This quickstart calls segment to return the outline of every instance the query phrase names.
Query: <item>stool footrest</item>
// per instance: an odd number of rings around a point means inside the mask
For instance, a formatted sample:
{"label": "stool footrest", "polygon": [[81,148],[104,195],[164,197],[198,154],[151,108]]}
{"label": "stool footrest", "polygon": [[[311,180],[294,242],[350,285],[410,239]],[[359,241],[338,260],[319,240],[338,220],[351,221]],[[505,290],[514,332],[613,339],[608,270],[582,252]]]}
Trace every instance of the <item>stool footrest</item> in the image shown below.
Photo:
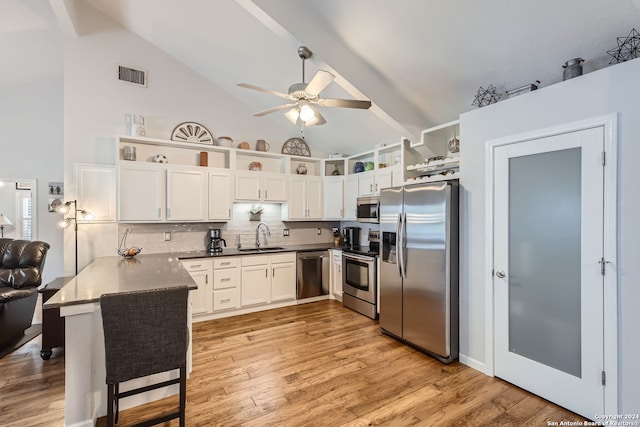
{"label": "stool footrest", "polygon": [[175,379],[169,380],[163,382],[142,387],[134,389],[124,392],[118,393],[118,398],[124,398],[132,396],[138,394],[146,392],[160,388],[169,386],[175,384],[180,384],[180,377]]}

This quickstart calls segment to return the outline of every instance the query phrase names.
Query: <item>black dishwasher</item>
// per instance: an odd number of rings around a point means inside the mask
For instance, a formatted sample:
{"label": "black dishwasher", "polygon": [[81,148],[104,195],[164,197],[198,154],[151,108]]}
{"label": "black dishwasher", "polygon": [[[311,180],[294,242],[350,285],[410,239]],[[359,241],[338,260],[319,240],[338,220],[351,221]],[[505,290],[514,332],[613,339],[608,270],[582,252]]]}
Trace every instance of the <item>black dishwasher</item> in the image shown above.
{"label": "black dishwasher", "polygon": [[329,294],[329,250],[324,251],[302,252],[297,252],[297,299],[302,299],[325,295]]}

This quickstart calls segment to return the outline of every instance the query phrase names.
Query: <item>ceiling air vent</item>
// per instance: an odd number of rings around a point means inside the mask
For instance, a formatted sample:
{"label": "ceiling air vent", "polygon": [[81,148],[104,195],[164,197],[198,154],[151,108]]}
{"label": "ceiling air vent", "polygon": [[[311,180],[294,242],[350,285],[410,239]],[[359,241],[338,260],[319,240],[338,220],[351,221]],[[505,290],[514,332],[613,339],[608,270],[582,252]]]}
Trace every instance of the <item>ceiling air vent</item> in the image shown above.
{"label": "ceiling air vent", "polygon": [[127,82],[138,86],[145,87],[147,86],[147,75],[146,71],[134,69],[126,66],[118,65],[118,79],[121,81]]}

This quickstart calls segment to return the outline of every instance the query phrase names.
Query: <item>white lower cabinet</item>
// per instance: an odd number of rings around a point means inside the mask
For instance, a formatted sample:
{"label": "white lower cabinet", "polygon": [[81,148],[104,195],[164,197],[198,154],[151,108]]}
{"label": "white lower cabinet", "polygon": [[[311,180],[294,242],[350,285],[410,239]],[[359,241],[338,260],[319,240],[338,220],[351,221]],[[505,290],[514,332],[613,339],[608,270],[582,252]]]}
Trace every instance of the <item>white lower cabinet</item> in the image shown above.
{"label": "white lower cabinet", "polygon": [[197,289],[191,292],[192,302],[192,312],[194,315],[210,313],[211,309],[211,289],[212,265],[211,260],[205,259],[197,259],[195,260],[183,261],[182,264],[189,273],[197,285]]}
{"label": "white lower cabinet", "polygon": [[266,255],[257,255],[253,256],[245,256],[242,260],[242,274],[241,297],[241,306],[246,306],[260,304],[265,304],[270,302],[270,289],[269,260],[270,256]]}
{"label": "white lower cabinet", "polygon": [[224,310],[240,308],[241,267],[241,259],[238,257],[225,257],[213,259],[213,306],[212,308],[214,312]]}
{"label": "white lower cabinet", "polygon": [[295,253],[271,255],[271,302],[291,300],[296,298],[296,262]]}
{"label": "white lower cabinet", "polygon": [[296,275],[295,252],[267,255],[255,255],[242,257],[242,277],[241,306],[247,306],[295,299]]}
{"label": "white lower cabinet", "polygon": [[277,253],[277,254],[230,256],[192,259],[182,261],[184,267],[189,273],[198,286],[196,290],[192,291],[192,309],[195,316],[205,320],[215,314],[234,311],[243,308],[296,300],[296,252]]}
{"label": "white lower cabinet", "polygon": [[342,250],[331,249],[330,251],[332,255],[331,259],[330,280],[330,286],[332,295],[337,299],[341,301],[342,300],[343,288],[342,263]]}

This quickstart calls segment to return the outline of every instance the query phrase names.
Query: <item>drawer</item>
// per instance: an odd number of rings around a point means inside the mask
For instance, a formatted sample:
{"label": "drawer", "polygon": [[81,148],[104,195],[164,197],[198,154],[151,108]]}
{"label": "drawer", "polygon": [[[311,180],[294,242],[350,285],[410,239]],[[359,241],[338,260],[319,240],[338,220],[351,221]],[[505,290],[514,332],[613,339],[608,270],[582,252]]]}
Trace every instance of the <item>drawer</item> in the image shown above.
{"label": "drawer", "polygon": [[213,293],[213,310],[216,311],[228,309],[234,309],[240,307],[239,302],[240,301],[238,288],[230,288],[232,289],[214,290]]}
{"label": "drawer", "polygon": [[270,261],[270,256],[268,255],[250,255],[246,256],[242,256],[242,267],[247,266],[268,265]]}
{"label": "drawer", "polygon": [[228,268],[226,269],[218,269],[214,270],[213,275],[213,289],[221,289],[225,288],[236,287],[240,285],[241,279],[241,268]]}
{"label": "drawer", "polygon": [[289,252],[285,253],[275,254],[271,255],[271,263],[279,263],[296,262],[296,253],[294,252]]}
{"label": "drawer", "polygon": [[215,259],[213,261],[213,268],[215,269],[228,268],[240,267],[241,263],[241,261],[240,257],[229,257],[225,258]]}
{"label": "drawer", "polygon": [[190,272],[193,271],[200,271],[209,269],[211,266],[211,261],[208,259],[198,259],[200,260],[182,261],[182,264],[186,270]]}

